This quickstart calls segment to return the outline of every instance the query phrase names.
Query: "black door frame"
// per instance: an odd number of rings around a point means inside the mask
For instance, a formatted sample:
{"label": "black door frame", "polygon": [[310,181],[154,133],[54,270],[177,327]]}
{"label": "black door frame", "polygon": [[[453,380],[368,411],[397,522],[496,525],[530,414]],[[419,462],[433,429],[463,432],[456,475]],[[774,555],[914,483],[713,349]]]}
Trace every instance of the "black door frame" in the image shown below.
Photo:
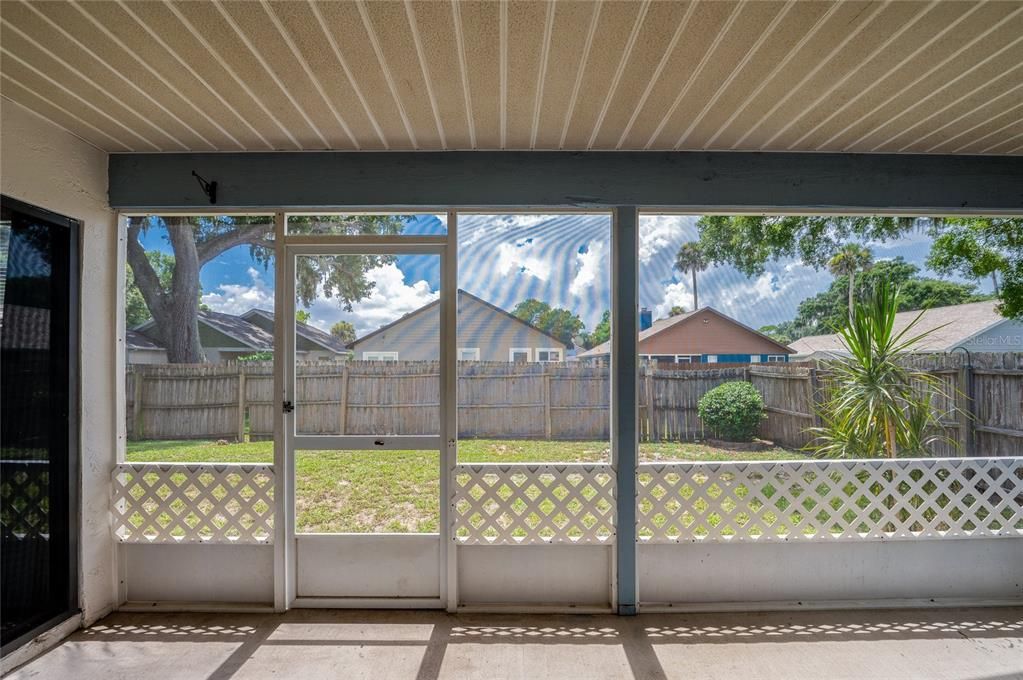
{"label": "black door frame", "polygon": [[80,493],[81,485],[80,408],[80,311],[81,307],[80,286],[82,225],[80,221],[19,200],[6,195],[0,195],[0,204],[9,209],[69,230],[68,251],[68,372],[67,436],[68,456],[67,479],[68,493],[66,506],[67,520],[68,578],[64,601],[66,605],[64,611],[42,622],[0,647],[0,656],[5,656],[55,626],[80,612],[80,581],[79,566],[80,544]]}

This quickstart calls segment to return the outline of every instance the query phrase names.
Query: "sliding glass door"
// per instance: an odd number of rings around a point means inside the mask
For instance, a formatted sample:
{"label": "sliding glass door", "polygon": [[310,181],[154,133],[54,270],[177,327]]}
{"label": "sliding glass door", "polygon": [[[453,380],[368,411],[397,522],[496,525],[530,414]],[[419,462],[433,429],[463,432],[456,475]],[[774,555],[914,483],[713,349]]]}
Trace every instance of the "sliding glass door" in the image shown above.
{"label": "sliding glass door", "polygon": [[0,221],[0,379],[2,418],[0,425],[0,570],[0,632],[4,654],[77,610],[77,398],[78,222],[3,197]]}

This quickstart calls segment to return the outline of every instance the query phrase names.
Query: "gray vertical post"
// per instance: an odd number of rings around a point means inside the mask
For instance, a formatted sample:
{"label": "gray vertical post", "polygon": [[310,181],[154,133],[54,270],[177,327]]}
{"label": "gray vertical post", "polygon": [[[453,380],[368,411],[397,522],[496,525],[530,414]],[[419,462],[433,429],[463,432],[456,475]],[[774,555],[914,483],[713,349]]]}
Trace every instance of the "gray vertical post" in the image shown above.
{"label": "gray vertical post", "polygon": [[638,454],[637,426],[638,418],[637,349],[638,319],[638,209],[633,206],[621,206],[615,209],[612,236],[612,330],[611,338],[612,434],[612,460],[617,480],[617,527],[616,540],[618,613],[622,615],[636,615],[638,602],[636,520],[636,469]]}
{"label": "gray vertical post", "polygon": [[458,552],[451,524],[453,504],[451,495],[452,483],[458,460],[458,397],[457,393],[458,377],[457,361],[458,299],[458,213],[450,209],[447,214],[447,242],[442,255],[439,340],[440,346],[439,376],[440,428],[442,447],[440,454],[441,465],[439,531],[441,547],[440,558],[440,595],[447,611],[456,612],[459,603],[457,562]]}
{"label": "gray vertical post", "polygon": [[288,351],[290,344],[288,337],[294,326],[293,297],[289,302],[288,285],[291,270],[285,245],[286,214],[278,211],[275,215],[275,295],[273,377],[271,408],[273,417],[274,471],[274,607],[276,612],[286,612],[290,607],[295,595],[295,555],[292,524],[294,479],[294,456],[290,444],[292,438],[285,426],[291,422],[285,418],[282,401],[293,395],[288,387],[289,378],[294,370],[293,354]]}

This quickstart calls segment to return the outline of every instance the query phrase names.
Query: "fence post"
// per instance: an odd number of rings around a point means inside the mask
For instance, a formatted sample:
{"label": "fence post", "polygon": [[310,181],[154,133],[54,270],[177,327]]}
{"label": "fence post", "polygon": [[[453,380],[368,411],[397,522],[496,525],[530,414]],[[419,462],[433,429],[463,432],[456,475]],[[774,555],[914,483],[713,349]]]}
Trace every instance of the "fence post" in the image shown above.
{"label": "fence post", "polygon": [[661,431],[656,415],[653,385],[653,375],[654,371],[648,366],[644,366],[644,389],[650,428],[649,433],[650,441],[659,442]]}
{"label": "fence post", "polygon": [[822,420],[819,407],[821,398],[819,377],[816,368],[809,368],[809,379],[810,397],[808,402],[812,410],[813,420],[815,427],[822,427]]}
{"label": "fence post", "polygon": [[140,441],[143,437],[143,406],[142,402],[143,386],[143,372],[137,369],[134,372],[133,413],[133,438]]}
{"label": "fence post", "polygon": [[959,423],[959,437],[962,454],[966,456],[974,456],[973,435],[973,425],[976,417],[973,390],[973,372],[972,365],[961,365],[958,372],[958,394],[954,395],[955,401],[958,406],[957,415]]}
{"label": "fence post", "polygon": [[[648,409],[649,407],[645,400],[645,389],[637,391],[637,433],[638,441],[650,441],[649,433],[650,425],[650,421]],[[637,367],[638,382],[642,382],[645,378],[645,367],[640,363]]]}
{"label": "fence post", "polygon": [[246,387],[246,375],[243,365],[239,363],[238,366],[238,419],[237,423],[238,427],[237,435],[237,439],[240,443],[245,441],[245,409]]}
{"label": "fence post", "polygon": [[347,406],[348,401],[349,369],[347,360],[343,365],[342,370],[342,377],[340,393],[339,418],[339,434],[343,436],[346,432]]}
{"label": "fence post", "polygon": [[550,441],[552,437],[552,408],[551,375],[546,370],[543,374],[544,390],[545,429],[545,438]]}

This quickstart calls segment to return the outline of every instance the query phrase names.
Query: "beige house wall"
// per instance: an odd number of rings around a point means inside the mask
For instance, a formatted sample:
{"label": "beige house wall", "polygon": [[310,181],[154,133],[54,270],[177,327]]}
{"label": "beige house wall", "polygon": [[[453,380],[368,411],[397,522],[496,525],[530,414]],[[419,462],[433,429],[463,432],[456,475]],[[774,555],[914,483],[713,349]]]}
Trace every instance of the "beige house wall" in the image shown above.
{"label": "beige house wall", "polygon": [[127,355],[127,363],[135,365],[145,364],[152,365],[168,363],[167,354],[165,350],[147,350],[128,350]]}
{"label": "beige house wall", "polygon": [[[542,348],[560,348],[564,361],[566,349],[564,344],[532,327],[466,295],[460,295],[458,307],[458,348],[479,348],[479,361],[509,361],[511,348],[530,348],[532,360],[536,361],[536,350]],[[435,360],[439,358],[439,306],[434,304],[416,313],[411,314],[386,330],[354,343],[355,359],[362,360],[365,352],[398,352],[398,360]]]}

